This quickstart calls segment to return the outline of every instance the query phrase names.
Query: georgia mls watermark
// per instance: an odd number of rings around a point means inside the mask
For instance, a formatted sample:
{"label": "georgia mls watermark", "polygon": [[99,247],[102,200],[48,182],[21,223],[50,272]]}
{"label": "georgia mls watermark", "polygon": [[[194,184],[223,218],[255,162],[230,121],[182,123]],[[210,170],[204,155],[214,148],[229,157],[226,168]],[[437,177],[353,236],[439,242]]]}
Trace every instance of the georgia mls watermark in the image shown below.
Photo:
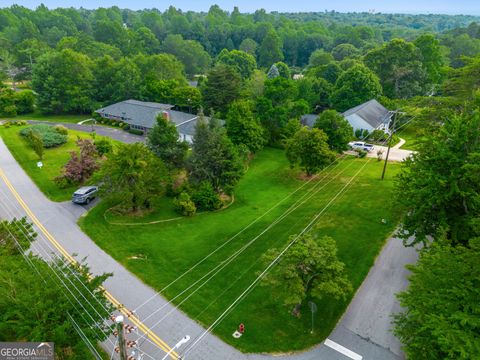
{"label": "georgia mls watermark", "polygon": [[54,360],[54,343],[50,342],[0,342],[0,360]]}

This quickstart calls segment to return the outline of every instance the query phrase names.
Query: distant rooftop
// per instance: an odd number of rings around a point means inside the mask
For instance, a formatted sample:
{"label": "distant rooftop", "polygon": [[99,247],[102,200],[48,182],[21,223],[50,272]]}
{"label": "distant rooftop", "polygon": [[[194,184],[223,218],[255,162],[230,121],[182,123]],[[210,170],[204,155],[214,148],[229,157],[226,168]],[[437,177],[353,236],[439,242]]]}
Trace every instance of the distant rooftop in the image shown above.
{"label": "distant rooftop", "polygon": [[391,116],[391,112],[382,105],[381,105],[377,100],[373,99],[348,110],[343,113],[344,117],[347,117],[354,114],[360,117],[364,120],[374,128],[376,128],[390,120]]}

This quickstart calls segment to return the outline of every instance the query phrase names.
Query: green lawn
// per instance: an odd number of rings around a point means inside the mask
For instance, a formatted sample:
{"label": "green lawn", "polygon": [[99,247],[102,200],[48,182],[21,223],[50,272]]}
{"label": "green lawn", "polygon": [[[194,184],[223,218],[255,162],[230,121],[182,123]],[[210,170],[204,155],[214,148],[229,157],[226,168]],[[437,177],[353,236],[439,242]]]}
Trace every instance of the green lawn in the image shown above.
{"label": "green lawn", "polygon": [[30,120],[49,121],[53,122],[72,123],[77,123],[80,121],[85,120],[91,118],[90,114],[78,115],[72,115],[68,114],[58,115],[45,115],[37,112],[33,113],[18,115],[14,117],[10,118],[0,118],[0,120],[8,120],[12,121],[21,120]]}
{"label": "green lawn", "polygon": [[52,180],[60,174],[62,168],[70,158],[70,151],[78,150],[75,143],[77,137],[86,138],[91,138],[88,134],[79,131],[69,130],[67,143],[56,148],[45,149],[42,168],[37,168],[38,157],[23,138],[19,135],[19,131],[25,126],[12,126],[8,129],[0,125],[0,135],[7,146],[17,161],[40,189],[48,198],[54,201],[64,201],[70,199],[72,193],[78,186],[69,187],[61,189]]}
{"label": "green lawn", "polygon": [[407,127],[400,132],[399,137],[403,138],[406,142],[403,146],[401,146],[402,149],[411,150],[418,150],[421,142],[424,138],[424,137],[418,134],[416,129],[412,127]]}
{"label": "green lawn", "polygon": [[[350,157],[339,164],[338,168],[315,184],[320,185],[339,175],[313,198],[261,237],[241,255],[180,307],[191,317],[208,326],[216,319],[251,282],[265,266],[258,260],[269,248],[286,246],[289,235],[297,233],[309,222],[365,163],[369,162],[348,191],[337,199],[321,217],[313,230],[317,236],[330,235],[337,241],[340,259],[346,263],[350,280],[356,289],[364,279],[386,239],[395,228],[399,215],[393,208],[391,198],[393,177],[399,170],[399,164],[391,164],[385,181],[379,180],[383,164],[377,161]],[[235,203],[226,210],[158,224],[137,226],[109,225],[104,218],[104,213],[112,204],[102,202],[79,221],[82,229],[100,246],[149,285],[160,290],[185,271],[302,184],[297,171],[290,170],[282,150],[266,149],[251,164],[248,171],[235,190]],[[305,306],[299,319],[290,315],[290,309],[280,305],[267,287],[257,286],[213,331],[224,340],[245,352],[283,352],[305,349],[326,339],[350,301],[338,301],[328,298],[316,302],[319,310],[315,316],[315,332],[310,335],[311,317]],[[264,217],[204,263],[163,292],[164,297],[172,298],[258,234],[304,193],[310,185]],[[246,333],[239,339],[234,339],[231,335],[240,323],[245,323]],[[170,203],[164,202],[165,209],[157,215],[161,218],[170,212]],[[148,221],[154,220],[156,214],[148,214]],[[140,318],[149,315],[139,309]],[[188,293],[174,301],[178,304]],[[156,315],[157,319],[165,315],[163,311]],[[137,218],[130,221],[143,221]]]}

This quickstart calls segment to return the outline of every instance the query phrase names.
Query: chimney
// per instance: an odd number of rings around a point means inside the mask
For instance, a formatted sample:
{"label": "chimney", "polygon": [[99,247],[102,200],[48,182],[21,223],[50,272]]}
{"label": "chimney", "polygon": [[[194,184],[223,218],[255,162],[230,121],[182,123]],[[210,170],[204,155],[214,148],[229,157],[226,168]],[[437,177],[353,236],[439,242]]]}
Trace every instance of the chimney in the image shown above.
{"label": "chimney", "polygon": [[170,116],[168,112],[169,111],[162,111],[162,118],[166,120],[166,121],[170,121]]}

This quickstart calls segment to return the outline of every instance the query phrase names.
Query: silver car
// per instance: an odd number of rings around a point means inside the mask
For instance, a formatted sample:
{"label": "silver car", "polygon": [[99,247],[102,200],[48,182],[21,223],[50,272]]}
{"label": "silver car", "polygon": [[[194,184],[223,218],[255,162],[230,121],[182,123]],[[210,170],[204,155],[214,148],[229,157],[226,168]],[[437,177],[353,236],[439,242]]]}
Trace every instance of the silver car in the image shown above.
{"label": "silver car", "polygon": [[89,204],[96,196],[97,191],[98,193],[98,187],[96,186],[83,186],[74,192],[72,196],[72,201],[73,203],[82,204]]}

